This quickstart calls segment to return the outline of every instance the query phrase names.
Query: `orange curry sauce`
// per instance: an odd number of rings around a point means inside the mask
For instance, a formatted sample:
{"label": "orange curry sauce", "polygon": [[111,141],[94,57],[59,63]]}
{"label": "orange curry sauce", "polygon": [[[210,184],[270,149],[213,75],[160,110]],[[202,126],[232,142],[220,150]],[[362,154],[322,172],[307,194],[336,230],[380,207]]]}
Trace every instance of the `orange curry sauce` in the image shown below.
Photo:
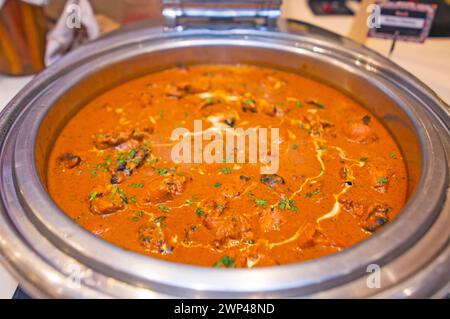
{"label": "orange curry sauce", "polygon": [[[337,90],[298,75],[254,66],[233,66],[205,65],[176,68],[145,76],[119,86],[103,94],[84,107],[63,129],[55,144],[49,161],[48,176],[48,190],[58,206],[79,224],[97,236],[124,248],[154,257],[176,262],[215,267],[249,267],[278,265],[302,261],[338,252],[368,237],[399,213],[406,200],[407,184],[406,169],[399,149],[385,128],[363,107]],[[260,163],[175,164],[171,159],[171,150],[175,142],[170,139],[173,128],[184,127],[193,130],[194,119],[203,119],[203,129],[216,125],[247,128],[253,127],[280,128],[280,168],[276,175],[260,175]]]}

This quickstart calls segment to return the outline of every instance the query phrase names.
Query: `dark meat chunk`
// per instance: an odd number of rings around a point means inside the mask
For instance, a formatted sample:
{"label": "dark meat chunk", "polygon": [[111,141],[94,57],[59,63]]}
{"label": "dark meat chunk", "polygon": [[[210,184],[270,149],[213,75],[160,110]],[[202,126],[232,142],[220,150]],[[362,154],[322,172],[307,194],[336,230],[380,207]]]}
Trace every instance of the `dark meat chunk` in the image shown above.
{"label": "dark meat chunk", "polygon": [[270,187],[276,187],[274,186],[285,184],[285,182],[284,178],[276,174],[262,174],[260,178],[260,182]]}
{"label": "dark meat chunk", "polygon": [[247,182],[251,180],[251,177],[243,175],[239,175],[241,176],[239,177],[241,181]]}
{"label": "dark meat chunk", "polygon": [[196,94],[205,92],[209,90],[210,86],[209,80],[200,80],[194,83],[184,82],[186,83],[181,83],[177,85],[169,85],[166,87],[165,94],[166,96],[171,98],[180,99],[187,95]]}
{"label": "dark meat chunk", "polygon": [[389,221],[388,215],[387,215],[390,210],[390,208],[386,205],[382,205],[378,204],[373,206],[369,208],[367,218],[361,224],[364,230],[371,232],[374,232]]}
{"label": "dark meat chunk", "polygon": [[133,140],[137,142],[141,142],[150,137],[148,136],[154,132],[154,128],[148,127],[144,129],[139,131],[124,132],[105,134],[99,134],[94,137],[94,143],[96,147],[101,150],[107,149],[113,147],[117,147],[124,143],[129,142],[127,141]]}
{"label": "dark meat chunk", "polygon": [[229,127],[234,128],[236,124],[236,118],[231,116],[224,118],[224,123],[229,126]]}
{"label": "dark meat chunk", "polygon": [[127,177],[131,176],[136,169],[140,167],[148,156],[150,152],[148,148],[144,147],[139,147],[137,150],[133,149],[128,153],[126,158],[121,161],[116,168],[111,177],[111,184],[119,184],[124,181]]}
{"label": "dark meat chunk", "polygon": [[132,136],[133,132],[119,132],[121,133],[106,134],[102,134],[95,136],[94,141],[95,147],[101,150],[106,149],[111,147],[115,147],[129,140]]}
{"label": "dark meat chunk", "polygon": [[70,169],[74,168],[80,164],[81,162],[81,158],[71,153],[65,153],[58,158],[59,163],[61,163],[65,168]]}
{"label": "dark meat chunk", "polygon": [[244,112],[251,113],[257,113],[258,111],[256,106],[256,102],[252,99],[247,99],[242,102],[242,109]]}

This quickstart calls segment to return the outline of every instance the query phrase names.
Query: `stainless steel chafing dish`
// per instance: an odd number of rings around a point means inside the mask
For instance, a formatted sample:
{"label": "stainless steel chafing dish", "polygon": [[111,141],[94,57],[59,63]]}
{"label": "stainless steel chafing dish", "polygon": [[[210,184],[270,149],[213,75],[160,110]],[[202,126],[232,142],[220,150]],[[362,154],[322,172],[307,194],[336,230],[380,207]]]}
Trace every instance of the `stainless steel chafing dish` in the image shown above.
{"label": "stainless steel chafing dish", "polygon": [[[168,29],[161,27],[131,29],[104,38],[80,48],[40,74],[17,95],[0,115],[0,260],[19,281],[22,287],[34,297],[312,297],[441,297],[448,292],[450,277],[450,214],[449,187],[450,115],[448,106],[434,93],[415,77],[388,60],[368,49],[340,36],[309,26],[278,19],[279,1],[269,1],[258,7],[251,1],[244,1],[232,10],[219,9],[198,10],[198,0],[183,8],[177,1],[167,1],[164,13],[168,20]],[[410,184],[409,199],[401,215],[370,239],[340,253],[303,263],[267,268],[234,270],[205,268],[172,263],[154,259],[128,251],[97,238],[68,218],[52,201],[46,191],[45,171],[48,155],[57,134],[65,124],[87,101],[115,85],[144,74],[172,66],[179,63],[247,63],[268,66],[300,73],[315,78],[339,89],[360,101],[383,122],[397,141],[407,162]],[[381,266],[381,288],[370,288],[367,284],[368,266],[373,264]]]}

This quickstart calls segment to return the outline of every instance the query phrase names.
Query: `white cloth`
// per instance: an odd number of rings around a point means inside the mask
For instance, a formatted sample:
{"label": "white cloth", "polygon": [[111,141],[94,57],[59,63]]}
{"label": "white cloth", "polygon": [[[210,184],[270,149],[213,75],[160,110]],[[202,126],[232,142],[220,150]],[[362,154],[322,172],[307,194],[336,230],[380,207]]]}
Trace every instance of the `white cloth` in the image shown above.
{"label": "white cloth", "polygon": [[45,62],[47,66],[53,63],[66,53],[75,40],[75,31],[83,26],[86,30],[88,39],[91,40],[97,38],[100,34],[100,30],[95,18],[95,16],[91,6],[88,0],[68,0],[62,13],[57,23],[52,31],[47,34],[47,44],[45,56]]}
{"label": "white cloth", "polygon": [[[50,0],[21,0],[23,1],[31,4],[38,5],[42,6],[48,4]],[[6,0],[0,0],[0,9],[1,9]]]}

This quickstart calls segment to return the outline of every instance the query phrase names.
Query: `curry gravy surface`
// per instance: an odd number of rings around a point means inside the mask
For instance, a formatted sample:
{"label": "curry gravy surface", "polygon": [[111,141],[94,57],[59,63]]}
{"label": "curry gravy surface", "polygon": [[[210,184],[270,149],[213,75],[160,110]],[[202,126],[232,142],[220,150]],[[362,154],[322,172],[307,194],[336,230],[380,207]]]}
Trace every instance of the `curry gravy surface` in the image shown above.
{"label": "curry gravy surface", "polygon": [[[83,108],[63,129],[55,144],[50,157],[48,171],[48,189],[55,202],[76,222],[97,236],[124,248],[154,257],[177,262],[214,267],[249,267],[279,265],[307,260],[340,251],[369,237],[398,214],[405,203],[407,188],[406,171],[402,156],[395,142],[379,121],[360,105],[337,90],[301,76],[271,69],[248,66],[203,65],[186,68],[176,68],[148,75],[121,85],[99,96]],[[175,164],[171,159],[171,151],[176,142],[170,139],[173,128],[185,127],[192,131],[195,119],[202,119],[203,129],[234,127],[280,128],[280,166],[277,175],[260,175],[260,166],[265,164],[228,163],[200,164]]]}

